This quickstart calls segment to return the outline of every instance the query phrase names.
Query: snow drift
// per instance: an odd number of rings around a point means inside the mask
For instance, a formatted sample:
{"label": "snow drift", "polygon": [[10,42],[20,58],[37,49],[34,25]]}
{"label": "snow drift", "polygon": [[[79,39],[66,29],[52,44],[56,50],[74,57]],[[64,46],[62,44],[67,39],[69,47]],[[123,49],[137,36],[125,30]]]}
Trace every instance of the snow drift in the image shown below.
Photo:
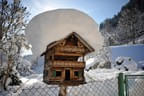
{"label": "snow drift", "polygon": [[119,56],[121,57],[117,57],[114,63],[115,64],[111,64],[114,66],[112,67],[115,68],[119,70],[130,71],[137,71],[138,70],[137,65],[137,63],[130,57],[125,57]]}

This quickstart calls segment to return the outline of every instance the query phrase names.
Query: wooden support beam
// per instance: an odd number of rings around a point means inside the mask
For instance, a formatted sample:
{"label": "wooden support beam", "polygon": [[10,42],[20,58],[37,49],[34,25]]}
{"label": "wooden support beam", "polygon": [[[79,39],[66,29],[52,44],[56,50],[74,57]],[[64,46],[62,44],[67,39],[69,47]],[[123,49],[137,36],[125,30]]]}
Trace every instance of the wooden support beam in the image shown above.
{"label": "wooden support beam", "polygon": [[62,56],[82,56],[82,54],[80,53],[67,53],[55,52],[55,55]]}

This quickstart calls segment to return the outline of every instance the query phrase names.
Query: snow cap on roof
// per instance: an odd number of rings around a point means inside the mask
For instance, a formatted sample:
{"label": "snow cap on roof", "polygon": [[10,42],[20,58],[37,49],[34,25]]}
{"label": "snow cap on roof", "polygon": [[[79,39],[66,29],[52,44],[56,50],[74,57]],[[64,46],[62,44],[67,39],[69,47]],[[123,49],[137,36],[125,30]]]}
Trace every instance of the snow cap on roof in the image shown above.
{"label": "snow cap on roof", "polygon": [[47,45],[54,41],[60,40],[61,39],[65,37],[72,32],[76,32],[89,44],[94,48],[96,52],[100,49],[102,48],[103,44],[104,41],[102,36],[98,29],[98,25],[91,17],[84,13],[80,11],[73,9],[58,9],[56,10],[48,11],[40,14],[34,17],[29,23],[26,29],[26,34],[29,41],[32,45],[32,50],[34,58],[37,58],[35,57],[40,56],[41,53],[45,51]]}
{"label": "snow cap on roof", "polygon": [[88,52],[93,52],[94,51],[94,47],[93,49],[92,46],[87,43],[80,35],[75,32],[70,33],[69,35],[62,39],[57,41],[51,42],[48,46],[47,44],[47,48],[46,51],[41,54],[42,57],[45,53],[47,51],[58,44],[62,42],[63,40],[68,38],[73,35],[78,38],[79,41],[84,44],[84,46],[90,51]]}

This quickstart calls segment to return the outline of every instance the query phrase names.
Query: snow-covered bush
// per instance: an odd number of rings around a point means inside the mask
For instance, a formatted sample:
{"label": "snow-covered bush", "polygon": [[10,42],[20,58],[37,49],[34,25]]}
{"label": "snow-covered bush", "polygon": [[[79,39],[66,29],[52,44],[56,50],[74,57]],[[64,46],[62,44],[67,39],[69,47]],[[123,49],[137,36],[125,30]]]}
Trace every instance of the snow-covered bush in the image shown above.
{"label": "snow-covered bush", "polygon": [[[17,72],[16,69],[20,63],[20,58],[22,58],[21,55],[21,51],[22,47],[24,47],[28,49],[29,49],[29,44],[28,44],[24,34],[16,34],[12,35],[8,38],[4,38],[2,42],[0,42],[0,46],[1,44],[0,48],[3,50],[0,50],[4,53],[2,55],[7,59],[2,61],[3,65],[2,63],[0,67],[1,68],[5,71],[1,73],[0,74],[2,74],[2,78],[1,78],[3,82],[0,83],[3,83],[4,87],[5,87],[10,84],[6,82],[10,81],[9,77],[10,79],[11,77],[11,85],[17,84],[15,85],[19,84],[20,81],[17,75],[15,75],[18,74],[18,70]],[[14,72],[17,74],[13,74]]]}
{"label": "snow-covered bush", "polygon": [[86,64],[86,69],[85,67],[86,70],[100,68],[111,68],[111,64],[110,57],[111,54],[109,48],[107,47],[105,47],[102,49],[97,53],[92,53],[86,56],[85,58]]}
{"label": "snow-covered bush", "polygon": [[16,69],[16,67],[13,67],[10,71],[8,75],[7,72],[7,67],[2,67],[4,68],[0,68],[0,88],[3,89],[7,90],[8,85],[20,85],[22,83],[20,79],[19,80],[19,75]]}
{"label": "snow-covered bush", "polygon": [[130,57],[117,57],[114,63],[113,68],[120,70],[129,71],[137,71],[137,63]]}

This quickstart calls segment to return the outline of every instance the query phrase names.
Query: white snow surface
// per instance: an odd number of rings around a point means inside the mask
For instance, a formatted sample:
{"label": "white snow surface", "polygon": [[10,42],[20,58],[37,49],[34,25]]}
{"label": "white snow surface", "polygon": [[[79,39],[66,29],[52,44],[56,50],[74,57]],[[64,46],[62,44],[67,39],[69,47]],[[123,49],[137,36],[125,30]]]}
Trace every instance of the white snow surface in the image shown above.
{"label": "white snow surface", "polygon": [[96,58],[91,58],[86,61],[86,65],[85,69],[88,69],[92,66],[97,62],[95,59]]}
{"label": "white snow surface", "polygon": [[22,47],[21,52],[21,56],[23,57],[28,55],[32,55],[32,53],[31,48],[27,49],[24,47]]}
{"label": "white snow surface", "polygon": [[[67,91],[69,95],[67,96],[92,96],[90,95],[97,96],[105,96],[107,93],[108,95],[109,96],[117,96],[118,92],[118,80],[117,78],[119,73],[123,73],[126,75],[144,75],[144,71],[125,71],[113,69],[95,69],[93,70],[85,71],[85,77],[87,84],[76,86],[72,86],[68,87]],[[42,82],[43,75],[42,73],[40,74],[33,74],[30,76],[25,77],[21,77],[21,79],[23,82],[23,84],[22,85],[18,87],[17,86],[10,88],[12,89],[10,94],[13,96],[18,96],[18,94],[22,95],[23,96],[39,96],[40,93],[41,95],[42,96],[47,96],[45,95],[54,96],[58,96],[59,91],[59,87],[56,85],[48,85]],[[138,79],[137,79],[131,84],[130,89],[130,91],[134,93],[136,84],[138,84],[142,85],[142,86],[139,86],[142,88],[144,83],[142,80]],[[7,93],[3,92],[5,93],[0,93],[0,95],[1,96],[1,94],[5,94],[5,96],[11,96],[11,95],[6,95],[9,93]],[[143,90],[141,89],[137,89],[138,90]],[[142,96],[144,95],[140,95],[138,96]],[[40,67],[39,67],[40,69],[42,68]],[[131,95],[134,96],[136,95]],[[86,91],[87,90],[89,91]]]}
{"label": "white snow surface", "polygon": [[35,58],[41,55],[40,54],[46,50],[46,46],[50,43],[54,41],[59,40],[65,37],[72,32],[76,32],[77,33],[94,48],[96,52],[100,49],[102,48],[104,40],[101,34],[98,29],[98,25],[91,17],[84,13],[80,11],[73,9],[58,9],[56,10],[48,11],[40,14],[34,17],[29,23],[27,27],[25,32],[29,42],[30,42],[32,46],[33,58],[33,59],[37,59]]}
{"label": "white snow surface", "polygon": [[84,73],[86,81],[86,82],[95,81],[102,81],[110,79],[116,79],[118,75],[121,71],[113,69],[95,69],[93,70],[85,71],[85,75]]}

